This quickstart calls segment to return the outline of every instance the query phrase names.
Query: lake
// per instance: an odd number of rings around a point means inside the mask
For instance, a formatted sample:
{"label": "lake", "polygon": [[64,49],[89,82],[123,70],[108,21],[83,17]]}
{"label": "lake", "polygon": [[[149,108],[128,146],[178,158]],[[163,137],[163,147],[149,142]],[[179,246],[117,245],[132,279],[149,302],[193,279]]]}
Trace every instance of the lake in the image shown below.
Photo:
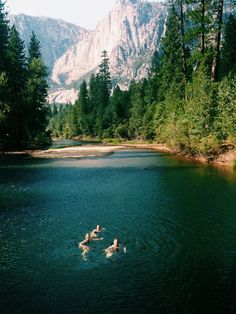
{"label": "lake", "polygon": [[[82,314],[105,313],[113,314],[124,313],[178,313],[189,314],[218,313],[225,314],[236,313],[236,176],[222,172],[214,168],[173,158],[165,154],[142,150],[122,150],[106,157],[78,159],[36,159],[24,157],[10,156],[0,158],[0,313],[78,313]],[[84,238],[85,233],[92,230],[98,223],[106,229],[102,232],[103,240],[91,242],[91,250],[84,259],[77,243]],[[104,249],[110,245],[115,236],[128,247],[126,254],[121,250],[110,258],[105,258]]]}

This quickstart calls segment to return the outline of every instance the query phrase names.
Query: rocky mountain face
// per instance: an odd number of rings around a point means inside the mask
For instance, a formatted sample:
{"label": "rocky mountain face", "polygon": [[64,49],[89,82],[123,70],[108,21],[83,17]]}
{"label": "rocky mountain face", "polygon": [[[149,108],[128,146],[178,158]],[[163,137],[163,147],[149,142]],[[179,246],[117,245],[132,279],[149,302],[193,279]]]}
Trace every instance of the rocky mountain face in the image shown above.
{"label": "rocky mountain face", "polygon": [[127,88],[131,80],[138,80],[147,75],[150,65],[151,58],[155,50],[159,48],[162,37],[164,33],[167,11],[166,7],[163,3],[157,2],[150,2],[147,0],[117,0],[114,9],[102,20],[98,24],[92,32],[78,26],[59,20],[43,17],[33,17],[21,14],[14,16],[10,16],[10,23],[15,24],[23,40],[28,44],[32,31],[34,31],[40,41],[44,60],[49,69],[51,81],[51,89],[49,92],[49,102],[74,102],[77,96],[77,92],[74,88],[74,82],[78,82],[96,72],[101,61],[101,51],[107,50],[110,61],[110,68],[114,84],[119,83],[121,88]]}
{"label": "rocky mountain face", "polygon": [[22,14],[17,15],[9,15],[10,23],[15,25],[20,34],[21,38],[25,41],[27,47],[29,43],[30,37],[33,31],[34,31],[41,44],[42,53],[44,60],[50,71],[52,70],[54,64],[70,47],[79,43],[89,32],[83,28],[73,24],[60,20],[44,17],[35,17],[29,16]]}
{"label": "rocky mountain face", "polygon": [[159,48],[161,38],[164,32],[164,27],[167,13],[165,5],[159,2],[152,2],[137,0],[117,0],[115,7],[103,20],[98,23],[96,29],[82,39],[77,45],[73,46],[62,56],[56,62],[52,71],[52,79],[55,83],[68,85],[75,81],[79,80],[91,72],[96,70],[101,60],[101,51],[107,50],[110,61],[110,68],[113,80],[123,86],[127,86],[132,79],[140,79],[147,74],[151,58],[155,50]]}
{"label": "rocky mountain face", "polygon": [[62,104],[66,104],[69,103],[74,104],[78,97],[78,92],[76,89],[72,88],[69,89],[65,88],[61,87],[63,88],[52,89],[49,91],[48,96],[48,100],[50,104],[58,103]]}

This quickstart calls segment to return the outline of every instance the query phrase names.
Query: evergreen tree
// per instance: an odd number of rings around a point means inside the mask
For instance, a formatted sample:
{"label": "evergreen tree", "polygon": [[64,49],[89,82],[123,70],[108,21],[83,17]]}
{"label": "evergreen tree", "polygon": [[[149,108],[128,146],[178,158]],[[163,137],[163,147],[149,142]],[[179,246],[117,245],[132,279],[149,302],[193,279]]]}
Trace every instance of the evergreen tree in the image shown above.
{"label": "evergreen tree", "polygon": [[55,104],[53,104],[52,111],[52,117],[56,116],[58,113],[57,105]]}
{"label": "evergreen tree", "polygon": [[10,30],[9,45],[9,54],[8,77],[8,97],[10,108],[9,119],[9,123],[8,142],[9,148],[15,148],[20,149],[26,147],[27,131],[25,121],[26,121],[24,92],[26,84],[26,59],[25,52],[24,43],[21,39],[14,25]]}
{"label": "evergreen tree", "polygon": [[109,67],[109,61],[108,54],[106,50],[103,51],[101,56],[102,60],[99,66],[99,77],[101,80],[105,85],[107,89],[109,96],[111,91],[112,86],[111,81],[111,77]]}
{"label": "evergreen tree", "polygon": [[[4,140],[6,136],[7,130],[7,125],[6,125],[9,108],[9,106],[4,98],[5,97],[0,97],[0,151],[4,144]],[[0,76],[0,95],[3,96],[7,87],[7,80],[6,75],[5,73],[1,73]]]}
{"label": "evergreen tree", "polygon": [[101,137],[104,130],[105,129],[109,126],[108,123],[108,117],[106,116],[107,108],[109,103],[109,99],[111,90],[111,77],[109,69],[109,60],[106,51],[102,51],[102,60],[99,66],[99,72],[97,76],[96,82],[97,88],[97,96],[98,98],[96,112],[96,120],[95,124],[96,134]]}
{"label": "evergreen tree", "polygon": [[7,14],[5,10],[5,2],[1,0],[0,1],[0,73],[3,72],[5,72],[7,69],[7,63],[8,47],[9,31],[9,27],[7,18]]}
{"label": "evergreen tree", "polygon": [[151,62],[150,74],[149,76],[150,78],[155,80],[156,82],[159,74],[160,68],[160,56],[157,50],[156,49],[152,57]]}
{"label": "evergreen tree", "polygon": [[206,50],[210,46],[209,35],[210,31],[212,28],[212,15],[211,17],[212,9],[212,0],[187,0],[187,11],[188,31],[186,32],[186,36],[187,42],[191,44],[195,48],[203,55],[205,54]]}
{"label": "evergreen tree", "polygon": [[[213,144],[214,138],[210,135],[213,134],[213,126],[215,113],[214,111],[215,107],[214,100],[214,88],[209,76],[206,72],[203,65],[194,73],[193,81],[188,83],[186,91],[185,108],[184,117],[185,115],[185,130],[187,137],[182,143],[182,148],[185,147],[187,151],[194,155],[199,153],[208,155],[214,153],[213,151],[215,147]],[[215,139],[216,146],[218,148],[217,140]]]}
{"label": "evergreen tree", "polygon": [[149,76],[147,82],[148,82],[147,86],[146,95],[146,101],[151,104],[152,103],[158,99],[158,85],[160,73],[160,55],[156,50],[153,55],[151,60],[151,64]]}
{"label": "evergreen tree", "polygon": [[118,85],[114,90],[112,95],[110,99],[110,104],[109,109],[111,120],[111,124],[112,124],[116,125],[127,119],[129,116],[130,103],[129,94],[127,91],[121,91],[120,87]]}
{"label": "evergreen tree", "polygon": [[[218,84],[219,62],[219,55],[221,47],[223,0],[171,0],[165,34],[160,53],[155,52],[152,59],[149,77],[140,81],[131,83],[128,91],[123,91],[117,86],[111,94],[111,79],[109,71],[109,62],[106,51],[102,52],[102,61],[99,67],[99,74],[91,76],[88,92],[85,81],[81,86],[80,97],[75,108],[79,108],[80,114],[81,133],[89,134],[93,136],[125,138],[156,140],[189,154],[194,155],[203,155],[213,158],[221,151],[222,145],[229,147],[236,147],[236,118],[235,113],[236,95],[235,97],[236,85],[234,75],[236,70],[235,17],[231,16],[226,26],[222,54],[221,70],[225,78]],[[74,134],[73,129],[72,109],[64,109],[51,119],[55,125],[55,133],[67,136]],[[91,127],[87,129],[87,122]],[[186,25],[189,30],[186,34]]]}
{"label": "evergreen tree", "polygon": [[215,13],[214,11],[215,17],[216,15],[214,26],[215,24],[214,36],[215,38],[213,48],[214,54],[213,52],[212,72],[212,80],[216,82],[219,78],[219,74],[220,56],[220,50],[222,37],[223,19],[224,4],[224,0],[216,0],[214,1],[213,1],[215,9]]}
{"label": "evergreen tree", "polygon": [[218,86],[218,104],[216,113],[215,124],[215,131],[218,138],[223,141],[224,144],[233,146],[234,148],[236,145],[236,78],[231,78],[225,77],[222,81]]}
{"label": "evergreen tree", "polygon": [[184,55],[182,43],[181,29],[181,25],[175,6],[172,5],[169,12],[166,28],[166,32],[162,44],[162,53],[160,67],[159,90],[159,99],[163,100],[167,91],[174,88],[177,89],[180,94],[183,95],[185,83],[185,70],[183,66],[183,55]]}
{"label": "evergreen tree", "polygon": [[43,145],[47,143],[50,137],[45,132],[47,124],[47,115],[48,111],[47,104],[47,90],[48,86],[47,81],[47,70],[45,66],[41,57],[40,44],[36,37],[36,36],[33,32],[32,34],[28,50],[27,79],[26,83],[25,94],[26,103],[27,129],[29,136],[28,142],[33,146]]}
{"label": "evergreen tree", "polygon": [[87,86],[85,79],[80,86],[79,97],[76,103],[78,115],[78,119],[79,127],[81,134],[88,135],[89,135],[90,130],[89,115],[91,113],[89,109],[89,102]]}
{"label": "evergreen tree", "polygon": [[8,133],[7,128],[8,130],[7,120],[9,109],[9,104],[7,100],[7,81],[8,77],[7,73],[8,69],[8,49],[9,29],[7,17],[7,14],[5,10],[5,3],[1,0],[0,1],[0,151],[4,146],[6,141],[6,137]]}
{"label": "evergreen tree", "polygon": [[92,75],[89,82],[89,87],[88,94],[90,111],[89,120],[90,131],[90,135],[95,136],[96,134],[96,130],[95,123],[97,115],[97,110],[99,105],[98,94],[98,90],[99,88],[98,83],[98,79],[93,73]]}
{"label": "evergreen tree", "polygon": [[130,137],[141,138],[142,136],[142,125],[143,117],[146,111],[144,96],[145,94],[142,82],[138,82],[140,83],[132,83],[131,87],[130,88],[131,110],[130,109],[131,113],[129,124],[129,135]]}
{"label": "evergreen tree", "polygon": [[235,16],[231,14],[228,18],[226,25],[225,24],[224,39],[222,53],[221,71],[221,75],[224,76],[229,74],[230,72],[232,75],[236,74],[236,18]]}
{"label": "evergreen tree", "polygon": [[42,59],[40,43],[36,36],[35,32],[33,31],[31,35],[30,42],[28,49],[29,57],[28,62],[30,63],[34,58],[37,59]]}

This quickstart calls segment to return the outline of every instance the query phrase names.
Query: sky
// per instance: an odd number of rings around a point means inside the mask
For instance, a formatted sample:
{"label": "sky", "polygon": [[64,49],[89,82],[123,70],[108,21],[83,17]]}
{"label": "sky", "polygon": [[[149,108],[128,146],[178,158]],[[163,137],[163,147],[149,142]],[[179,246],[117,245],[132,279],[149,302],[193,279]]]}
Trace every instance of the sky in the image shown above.
{"label": "sky", "polygon": [[[94,29],[96,25],[114,6],[116,0],[68,0],[64,1],[60,0],[6,0],[7,8],[10,14],[16,14],[23,13],[28,15],[37,16],[45,16],[55,18],[59,18],[64,20],[78,25],[83,27],[87,29]],[[155,1],[157,0],[150,0]]]}

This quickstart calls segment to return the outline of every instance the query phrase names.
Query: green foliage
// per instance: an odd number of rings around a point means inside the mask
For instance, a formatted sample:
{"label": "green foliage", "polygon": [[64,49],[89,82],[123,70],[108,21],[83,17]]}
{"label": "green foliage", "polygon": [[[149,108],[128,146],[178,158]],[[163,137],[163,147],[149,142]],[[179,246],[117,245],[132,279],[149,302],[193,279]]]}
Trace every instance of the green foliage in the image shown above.
{"label": "green foliage", "polygon": [[[77,133],[80,132],[81,134],[88,135],[90,132],[91,127],[89,118],[90,110],[88,94],[87,85],[85,81],[84,80],[80,87],[79,97],[76,103],[76,108],[73,114],[75,117],[77,114],[78,124],[77,129]],[[76,117],[73,118],[76,120]],[[76,130],[76,125],[75,128]]]}
{"label": "green foliage", "polygon": [[19,35],[15,27],[13,26],[10,32],[9,39],[9,53],[8,76],[8,93],[7,97],[10,105],[10,110],[8,118],[8,123],[10,127],[8,131],[8,136],[7,141],[10,149],[16,148],[21,149],[25,148],[26,145],[27,135],[26,119],[25,112],[26,106],[24,97],[24,93],[26,86],[26,60],[24,44]]}
{"label": "green foliage", "polygon": [[32,60],[33,59],[41,59],[41,50],[40,43],[37,38],[33,30],[30,41],[30,44],[28,49],[29,57],[29,64]]}
{"label": "green foliage", "polygon": [[222,52],[221,73],[222,77],[223,76],[230,74],[232,75],[236,74],[236,18],[234,15],[230,15],[225,26],[225,31],[223,47]]}
{"label": "green foliage", "polygon": [[48,122],[47,117],[48,110],[46,105],[47,89],[47,81],[46,83],[47,74],[45,66],[41,58],[40,45],[33,33],[29,48],[28,58],[27,59],[24,45],[14,25],[10,30],[8,25],[7,16],[5,12],[4,2],[0,0],[0,149],[11,149],[11,150],[37,147],[37,143],[42,146],[50,141],[50,134],[44,132]]}
{"label": "green foliage", "polygon": [[114,136],[115,138],[119,138],[120,140],[123,139],[128,139],[128,129],[126,124],[122,123],[121,123],[115,128],[114,132]]}
{"label": "green foliage", "polygon": [[182,46],[181,27],[180,20],[177,13],[175,6],[171,6],[167,22],[165,36],[162,43],[162,52],[160,68],[159,92],[159,97],[162,101],[165,97],[166,92],[171,89],[178,89],[180,94],[182,95],[184,87],[185,81],[185,77],[183,63],[183,56],[184,54]]}
{"label": "green foliage", "polygon": [[141,82],[138,84],[132,84],[130,88],[130,96],[132,107],[130,112],[131,112],[129,127],[129,133],[130,137],[141,138],[142,136],[141,132],[142,124],[143,117],[145,113],[145,104],[144,97],[145,95],[143,86]]}
{"label": "green foliage", "polygon": [[[47,79],[47,70],[41,58],[40,44],[36,37],[34,32],[31,37],[29,48],[29,54],[27,68],[27,78],[25,91],[26,105],[26,109],[27,125],[27,129],[29,134],[30,142],[37,143],[37,138],[41,138],[44,131],[47,126],[47,117],[48,111],[46,99],[47,95],[47,89],[48,87],[46,79]],[[40,139],[38,143],[42,146],[41,141]]]}
{"label": "green foliage", "polygon": [[0,1],[0,73],[5,71],[6,69],[8,53],[8,47],[9,31],[9,27],[7,18],[7,14],[5,10],[5,2],[1,0]]}
{"label": "green foliage", "polygon": [[101,55],[102,60],[99,66],[99,73],[98,75],[101,81],[103,82],[107,89],[107,93],[110,94],[112,86],[111,79],[111,77],[109,67],[109,60],[108,55],[106,50],[102,51],[102,57]]}
{"label": "green foliage", "polygon": [[[54,109],[52,118],[50,122],[50,129],[53,135],[67,137],[77,135],[103,138],[114,143],[122,141],[156,141],[166,143],[170,146],[187,154],[195,155],[203,155],[214,159],[222,150],[224,146],[231,147],[236,147],[236,80],[233,76],[236,51],[235,50],[235,18],[231,16],[225,28],[224,45],[222,52],[222,71],[226,77],[220,82],[216,82],[218,64],[218,58],[221,36],[222,1],[199,0],[177,1],[173,0],[169,8],[169,12],[165,34],[160,51],[154,53],[148,77],[138,82],[131,82],[128,91],[122,91],[118,85],[111,92],[111,79],[109,69],[109,62],[106,51],[102,51],[102,59],[99,69],[99,73],[91,76],[88,87],[84,81],[80,87],[80,94],[75,106],[70,106],[58,111]],[[74,128],[76,118],[79,123],[79,129]]]}
{"label": "green foliage", "polygon": [[236,144],[236,78],[224,78],[218,86],[218,104],[216,112],[215,125],[215,131],[219,139],[225,141],[229,144],[235,146]]}

